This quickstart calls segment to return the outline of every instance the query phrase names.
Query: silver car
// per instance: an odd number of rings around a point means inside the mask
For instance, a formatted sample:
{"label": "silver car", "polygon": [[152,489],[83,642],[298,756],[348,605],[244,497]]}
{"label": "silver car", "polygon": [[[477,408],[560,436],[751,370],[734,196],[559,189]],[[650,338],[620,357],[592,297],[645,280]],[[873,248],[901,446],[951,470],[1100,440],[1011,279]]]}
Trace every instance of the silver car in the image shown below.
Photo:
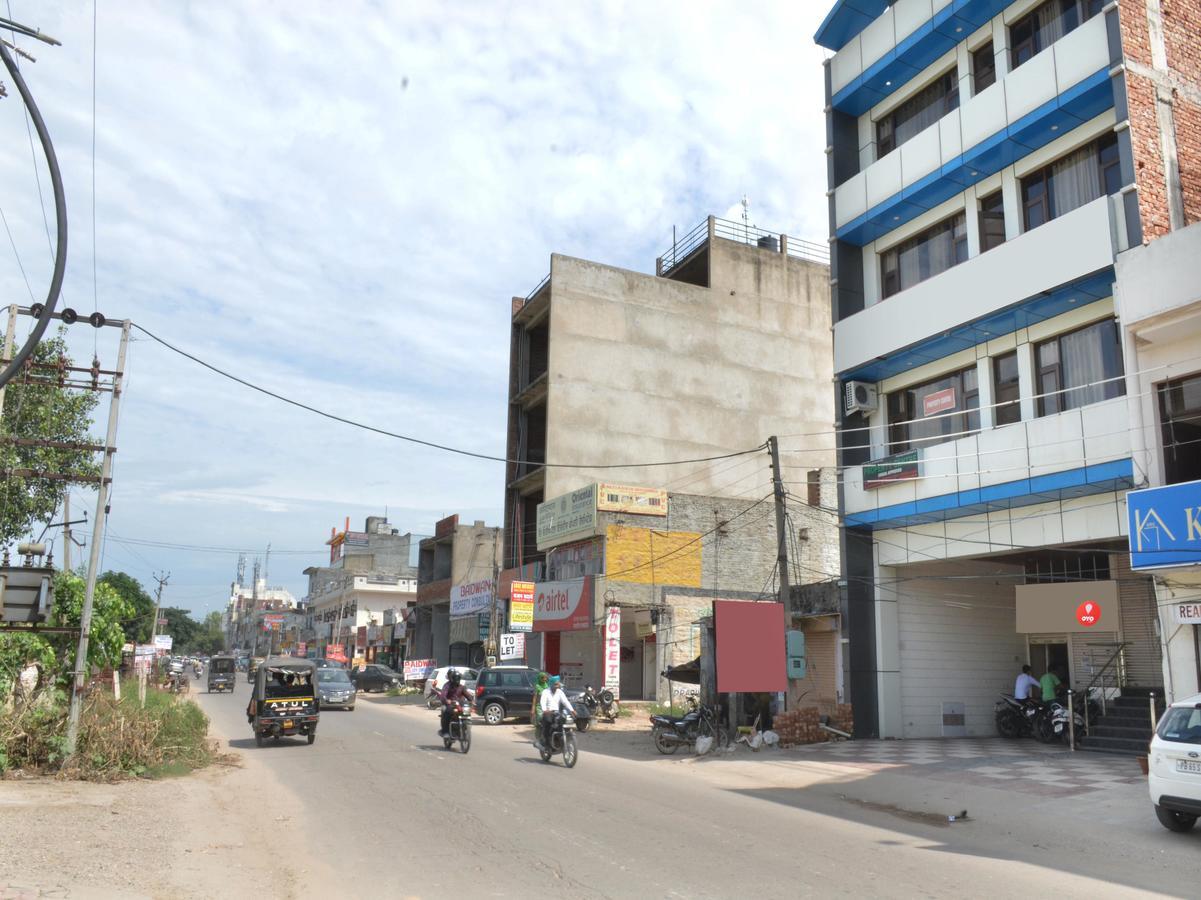
{"label": "silver car", "polygon": [[357,691],[346,670],[333,668],[316,668],[318,700],[320,708],[338,707],[354,711]]}

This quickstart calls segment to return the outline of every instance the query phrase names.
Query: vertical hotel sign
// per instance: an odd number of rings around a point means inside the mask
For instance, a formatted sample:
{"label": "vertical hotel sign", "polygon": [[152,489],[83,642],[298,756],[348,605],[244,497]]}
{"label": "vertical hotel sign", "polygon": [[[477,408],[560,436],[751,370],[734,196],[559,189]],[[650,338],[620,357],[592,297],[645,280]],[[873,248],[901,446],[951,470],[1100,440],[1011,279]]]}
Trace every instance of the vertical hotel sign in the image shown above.
{"label": "vertical hotel sign", "polygon": [[621,612],[620,607],[606,607],[604,630],[604,650],[603,687],[611,692],[615,698],[619,698],[620,674],[620,648]]}
{"label": "vertical hotel sign", "polygon": [[531,582],[515,581],[511,584],[510,592],[509,618],[510,622],[509,631],[517,633],[529,632],[533,630],[535,584]]}

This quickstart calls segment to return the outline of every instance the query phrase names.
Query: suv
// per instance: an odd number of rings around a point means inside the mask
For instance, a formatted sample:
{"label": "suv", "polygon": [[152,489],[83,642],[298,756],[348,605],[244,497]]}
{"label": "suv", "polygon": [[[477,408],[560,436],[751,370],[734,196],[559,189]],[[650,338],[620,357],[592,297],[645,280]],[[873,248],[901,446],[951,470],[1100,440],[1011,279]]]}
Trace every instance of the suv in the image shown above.
{"label": "suv", "polygon": [[403,683],[403,677],[386,665],[370,663],[357,666],[349,675],[357,690],[367,693],[374,691],[384,691],[394,687],[400,687]]}
{"label": "suv", "polygon": [[498,725],[507,717],[529,717],[534,701],[534,686],[539,673],[538,669],[520,665],[500,665],[479,670],[475,694],[475,708],[489,725]]}
{"label": "suv", "polygon": [[1169,831],[1184,832],[1191,830],[1201,814],[1201,693],[1172,704],[1163,716],[1151,741],[1148,779],[1150,795],[1158,819]]}

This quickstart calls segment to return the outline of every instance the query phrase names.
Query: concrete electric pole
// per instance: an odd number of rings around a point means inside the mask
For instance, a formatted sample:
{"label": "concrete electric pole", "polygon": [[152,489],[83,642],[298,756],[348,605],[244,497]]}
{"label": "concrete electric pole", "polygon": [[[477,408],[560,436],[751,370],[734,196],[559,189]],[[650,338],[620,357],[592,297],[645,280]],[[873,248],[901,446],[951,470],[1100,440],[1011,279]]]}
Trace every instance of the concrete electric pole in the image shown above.
{"label": "concrete electric pole", "polygon": [[782,478],[777,437],[773,435],[768,440],[768,448],[771,458],[777,541],[777,562],[779,578],[779,590],[778,595],[780,602],[784,604],[786,621],[789,615],[790,603],[790,590],[786,510],[786,494]]}

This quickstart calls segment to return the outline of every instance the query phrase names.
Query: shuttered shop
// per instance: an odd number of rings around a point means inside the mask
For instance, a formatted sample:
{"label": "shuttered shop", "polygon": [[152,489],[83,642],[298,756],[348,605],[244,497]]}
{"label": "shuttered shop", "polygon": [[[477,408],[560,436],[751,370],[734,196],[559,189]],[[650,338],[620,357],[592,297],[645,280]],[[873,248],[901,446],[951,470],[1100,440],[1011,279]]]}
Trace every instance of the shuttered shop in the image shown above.
{"label": "shuttered shop", "polygon": [[1156,632],[1157,604],[1153,580],[1148,576],[1129,570],[1129,557],[1125,554],[1112,554],[1110,558],[1111,576],[1118,581],[1122,638],[1128,644],[1124,653],[1127,685],[1158,688],[1163,682],[1161,644]]}

